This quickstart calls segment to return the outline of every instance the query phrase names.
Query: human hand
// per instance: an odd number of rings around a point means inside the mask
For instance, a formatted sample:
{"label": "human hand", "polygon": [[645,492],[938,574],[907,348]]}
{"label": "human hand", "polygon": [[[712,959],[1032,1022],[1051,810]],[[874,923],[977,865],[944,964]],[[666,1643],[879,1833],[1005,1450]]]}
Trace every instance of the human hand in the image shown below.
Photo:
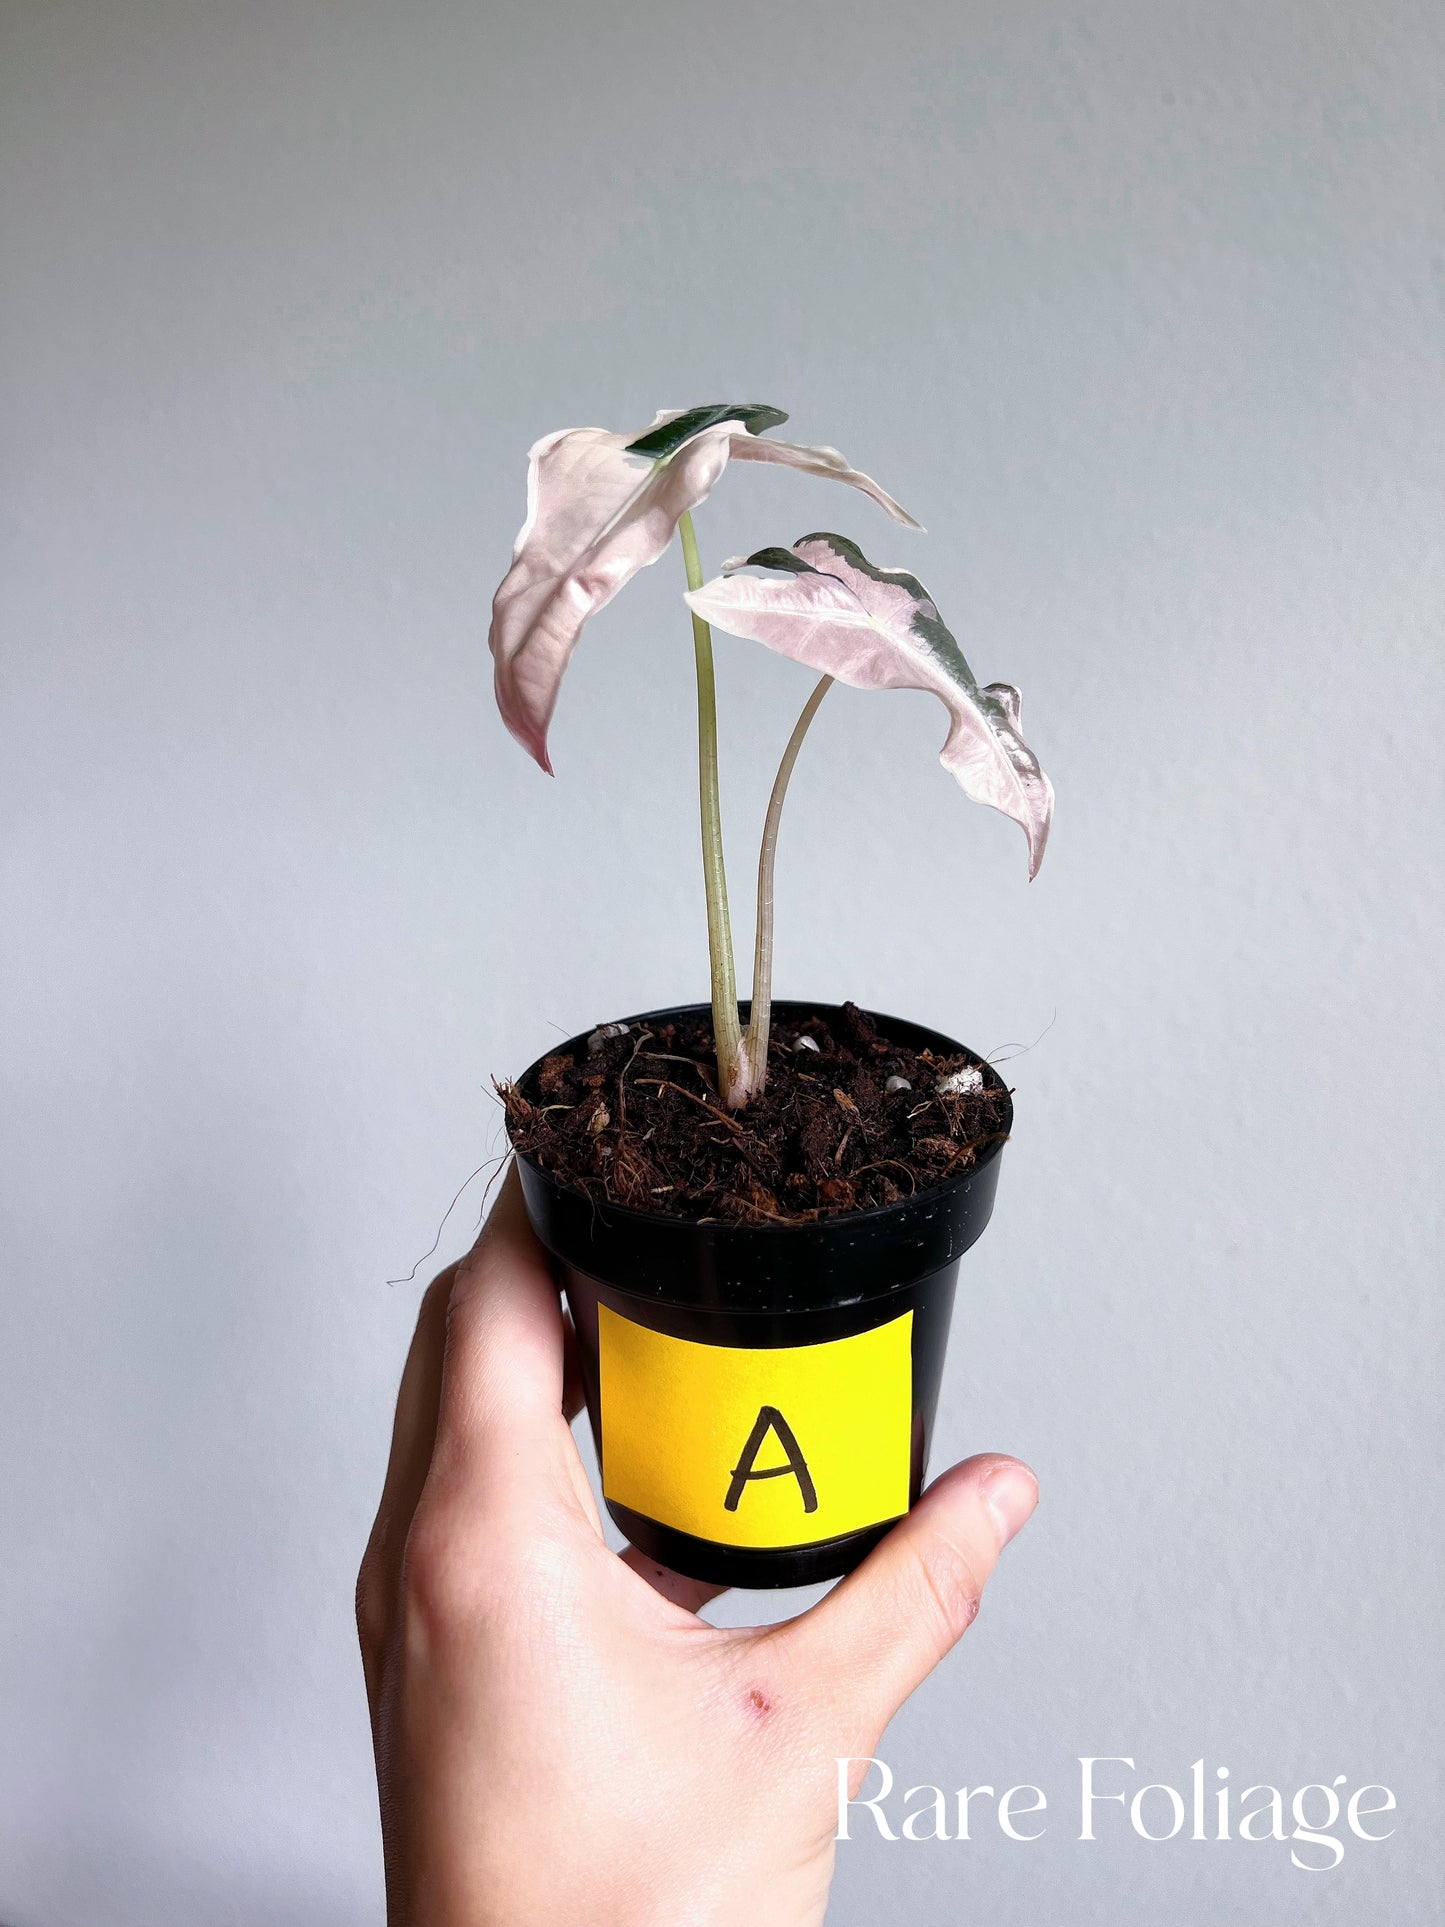
{"label": "human hand", "polygon": [[474,1250],[428,1288],[404,1371],[383,1495],[357,1583],[357,1611],[376,1753],[390,1927],[663,1927],[800,1927],[822,1921],[834,1862],[838,1758],[856,1758],[853,1792],[889,1718],[968,1628],[1001,1548],[1033,1512],[1038,1488],[1028,1468],[1001,1456],[975,1457],[945,1473],[854,1573],[800,1618],[770,1628],[716,1629],[695,1615],[716,1590],[605,1547],[598,1511],[567,1423],[582,1405],[556,1285],[528,1223],[513,1171]]}

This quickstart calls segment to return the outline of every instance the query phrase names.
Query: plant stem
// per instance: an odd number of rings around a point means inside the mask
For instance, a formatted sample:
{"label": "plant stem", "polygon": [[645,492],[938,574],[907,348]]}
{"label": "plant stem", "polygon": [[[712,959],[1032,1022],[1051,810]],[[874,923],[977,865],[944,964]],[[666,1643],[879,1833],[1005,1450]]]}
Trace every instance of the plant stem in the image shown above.
{"label": "plant stem", "polygon": [[792,771],[807,731],[833,679],[825,674],[816,686],[803,709],[784,752],[771,793],[759,856],[755,950],[750,1021],[744,1045],[744,1076],[748,1095],[760,1093],[765,1088],[770,1030],[774,911],[774,867],[781,813]]}
{"label": "plant stem", "polygon": [[[729,917],[721,821],[714,666],[710,625],[694,613],[692,617],[697,687],[700,815],[711,975],[711,998],[720,1092],[731,1109],[744,1100],[742,1036],[737,1001],[734,958]],[[697,590],[704,584],[691,515],[685,511],[678,524],[689,590]]]}

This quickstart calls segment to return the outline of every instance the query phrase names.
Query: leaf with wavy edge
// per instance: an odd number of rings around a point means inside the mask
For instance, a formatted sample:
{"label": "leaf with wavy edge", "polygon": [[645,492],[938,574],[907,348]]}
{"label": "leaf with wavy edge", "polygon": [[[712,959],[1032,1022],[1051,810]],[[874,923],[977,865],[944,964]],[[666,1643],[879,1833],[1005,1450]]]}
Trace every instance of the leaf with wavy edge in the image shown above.
{"label": "leaf with wavy edge", "polygon": [[787,412],[765,404],[701,404],[684,411],[661,411],[649,429],[627,444],[627,452],[659,460],[675,452],[684,442],[703,429],[725,422],[740,422],[754,436],[760,435],[788,420]]}
{"label": "leaf with wavy edge", "polygon": [[761,404],[711,404],[698,409],[661,411],[639,436],[586,428],[559,431],[538,441],[529,452],[528,512],[514,547],[512,564],[494,597],[490,636],[497,704],[509,730],[550,774],[547,734],[563,676],[585,622],[668,547],[681,517],[705,499],[731,458],[779,463],[850,484],[866,493],[898,521],[917,528],[913,518],[868,476],[851,468],[837,450],[772,441],[753,432],[750,424],[773,425],[787,416]]}
{"label": "leaf with wavy edge", "polygon": [[[939,759],[971,797],[999,810],[1020,824],[1027,836],[1031,879],[1042,860],[1052,815],[1053,787],[1020,733],[1020,694],[1011,684],[980,685],[926,590],[910,573],[873,566],[853,541],[822,531],[799,539],[790,550],[771,548],[724,564],[724,573],[685,598],[695,613],[723,630],[758,642],[859,689],[920,688],[938,695],[950,711],[951,727]],[[769,571],[763,578],[735,573],[748,566]]]}

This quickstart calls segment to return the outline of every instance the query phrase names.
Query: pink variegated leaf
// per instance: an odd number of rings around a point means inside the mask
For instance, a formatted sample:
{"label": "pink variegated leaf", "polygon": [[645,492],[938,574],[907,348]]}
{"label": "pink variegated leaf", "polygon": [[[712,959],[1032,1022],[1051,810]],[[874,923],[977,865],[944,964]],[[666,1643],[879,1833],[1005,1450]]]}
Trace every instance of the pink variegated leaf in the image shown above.
{"label": "pink variegated leaf", "polygon": [[548,772],[547,733],[564,673],[586,619],[606,605],[640,569],[656,561],[667,548],[683,515],[707,498],[730,458],[770,461],[849,483],[871,496],[895,519],[916,527],[911,517],[869,477],[849,467],[837,450],[770,441],[759,432],[787,419],[779,410],[756,404],[712,404],[685,411],[664,411],[638,436],[587,428],[560,431],[542,439],[530,451],[527,517],[514,547],[512,564],[494,597],[490,636],[497,703],[508,728]]}
{"label": "pink variegated leaf", "polygon": [[[694,612],[725,631],[753,640],[859,689],[920,688],[938,695],[950,711],[951,725],[940,759],[969,796],[1003,812],[1021,825],[1027,836],[1030,878],[1041,863],[1052,815],[1053,787],[1020,733],[1020,693],[1007,683],[980,686],[925,588],[910,573],[873,566],[854,543],[835,534],[821,533],[802,538],[789,550],[773,548],[725,564],[724,574],[685,597]],[[736,573],[750,567],[767,571],[761,577]]]}

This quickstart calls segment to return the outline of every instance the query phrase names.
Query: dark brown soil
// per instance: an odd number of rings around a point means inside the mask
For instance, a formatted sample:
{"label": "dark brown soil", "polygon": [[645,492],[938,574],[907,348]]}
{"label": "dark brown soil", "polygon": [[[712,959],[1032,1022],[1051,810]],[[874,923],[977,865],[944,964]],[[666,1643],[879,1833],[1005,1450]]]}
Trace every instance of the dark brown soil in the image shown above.
{"label": "dark brown soil", "polygon": [[670,1217],[794,1223],[895,1202],[966,1170],[1007,1133],[1011,1102],[1001,1082],[987,1070],[980,1088],[941,1095],[939,1082],[976,1064],[971,1056],[938,1057],[888,1040],[859,1007],[848,1003],[835,1018],[774,1019],[765,1092],[731,1114],[719,1101],[711,1026],[707,1019],[600,1028],[581,1048],[546,1057],[527,1097],[513,1083],[499,1086],[512,1144],[557,1178],[593,1197]]}

